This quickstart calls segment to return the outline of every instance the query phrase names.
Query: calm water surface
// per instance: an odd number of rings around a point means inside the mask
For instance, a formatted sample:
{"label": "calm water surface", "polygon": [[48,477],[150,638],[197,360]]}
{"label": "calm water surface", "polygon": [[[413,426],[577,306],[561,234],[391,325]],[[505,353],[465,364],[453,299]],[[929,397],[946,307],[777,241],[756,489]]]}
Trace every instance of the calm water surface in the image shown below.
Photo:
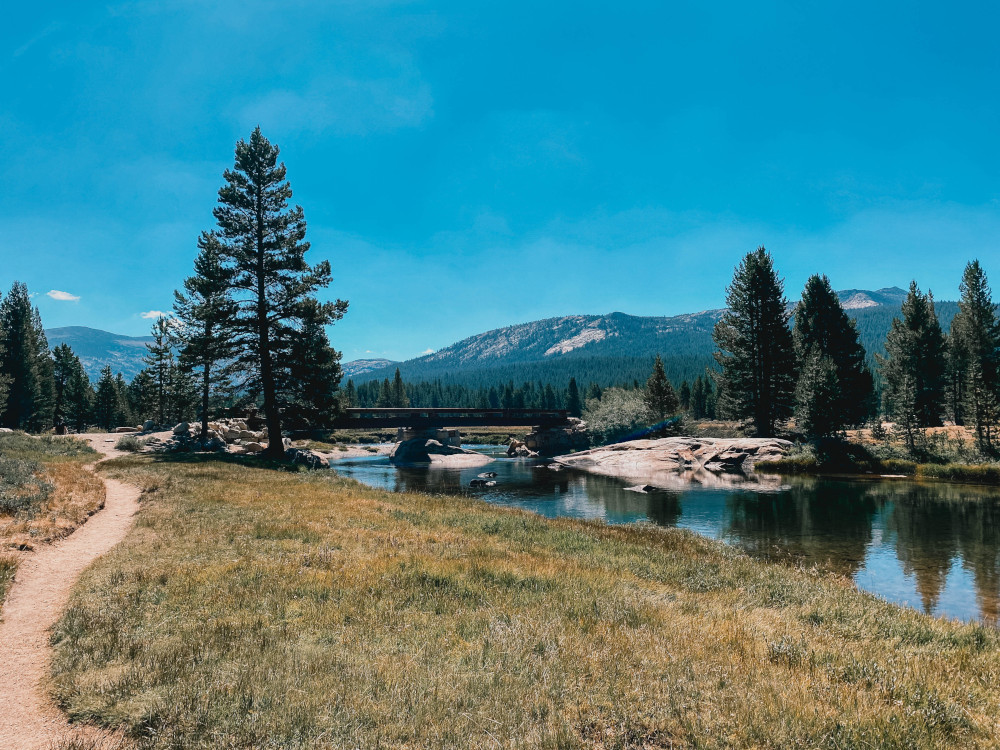
{"label": "calm water surface", "polygon": [[[796,560],[850,576],[858,586],[899,604],[911,606],[930,614],[996,624],[1000,610],[1000,490],[964,485],[916,483],[896,480],[872,481],[790,478],[776,490],[763,491],[755,486],[721,489],[692,486],[683,490],[640,494],[623,489],[633,483],[571,471],[554,471],[544,468],[548,462],[501,458],[486,466],[467,469],[395,468],[385,457],[343,460],[333,464],[338,473],[385,490],[471,495],[496,504],[524,509],[549,517],[600,519],[610,523],[646,522],[684,528],[736,545],[756,555]],[[485,471],[497,472],[497,487],[470,491],[469,482]],[[492,446],[470,446],[488,453]]]}

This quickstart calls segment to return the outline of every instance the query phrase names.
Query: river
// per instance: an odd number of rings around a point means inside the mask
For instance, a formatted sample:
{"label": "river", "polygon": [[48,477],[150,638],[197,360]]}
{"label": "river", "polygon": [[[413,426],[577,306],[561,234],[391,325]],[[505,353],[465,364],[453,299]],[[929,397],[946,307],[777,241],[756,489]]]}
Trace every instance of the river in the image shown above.
{"label": "river", "polygon": [[[766,492],[755,486],[722,489],[691,486],[680,491],[663,491],[641,494],[625,490],[630,482],[570,470],[552,471],[545,461],[500,458],[487,466],[465,469],[396,468],[384,457],[337,460],[332,467],[340,474],[381,489],[472,496],[495,504],[528,510],[547,517],[599,519],[611,524],[643,522],[683,528],[736,545],[754,555],[814,565],[850,577],[857,586],[897,603],[934,615],[997,625],[1000,608],[1000,489],[980,486],[888,480],[786,478],[779,489]],[[468,485],[480,472],[497,472],[496,486],[473,490]],[[500,449],[490,446],[466,446],[498,455]]]}

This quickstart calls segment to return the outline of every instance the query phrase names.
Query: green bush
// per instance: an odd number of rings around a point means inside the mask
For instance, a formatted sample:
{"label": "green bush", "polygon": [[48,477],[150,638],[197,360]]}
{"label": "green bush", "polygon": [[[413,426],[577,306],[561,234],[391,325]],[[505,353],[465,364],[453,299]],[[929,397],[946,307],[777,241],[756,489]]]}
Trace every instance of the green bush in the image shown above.
{"label": "green bush", "polygon": [[642,437],[644,432],[655,420],[644,399],[642,391],[619,388],[608,388],[603,393],[600,400],[589,399],[583,416],[594,443],[605,444],[635,437]]}
{"label": "green bush", "polygon": [[120,451],[137,452],[141,450],[145,443],[134,435],[128,434],[120,438],[116,443],[115,448]]}
{"label": "green bush", "polygon": [[42,468],[40,464],[34,461],[0,456],[0,515],[33,515],[50,495],[54,486],[41,477]]}

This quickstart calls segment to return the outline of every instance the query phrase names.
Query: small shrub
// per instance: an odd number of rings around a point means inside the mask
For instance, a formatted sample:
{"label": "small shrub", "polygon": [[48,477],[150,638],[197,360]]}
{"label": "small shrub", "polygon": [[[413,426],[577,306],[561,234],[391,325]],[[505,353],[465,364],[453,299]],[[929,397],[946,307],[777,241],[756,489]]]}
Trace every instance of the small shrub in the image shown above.
{"label": "small shrub", "polygon": [[144,444],[145,443],[134,435],[125,435],[118,440],[115,446],[116,450],[131,452],[137,452],[141,450]]}
{"label": "small shrub", "polygon": [[0,515],[33,515],[50,495],[54,486],[41,477],[42,467],[36,462],[22,459],[8,458],[0,456]]}
{"label": "small shrub", "polygon": [[33,437],[21,432],[0,433],[0,455],[11,458],[37,458],[43,460],[50,458],[70,458],[97,454],[85,441],[73,437],[50,436]]}

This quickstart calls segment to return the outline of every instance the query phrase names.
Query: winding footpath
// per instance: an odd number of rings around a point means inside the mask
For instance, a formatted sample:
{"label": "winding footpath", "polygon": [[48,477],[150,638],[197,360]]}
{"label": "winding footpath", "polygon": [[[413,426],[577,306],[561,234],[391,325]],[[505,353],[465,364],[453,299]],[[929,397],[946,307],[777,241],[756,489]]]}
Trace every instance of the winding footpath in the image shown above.
{"label": "winding footpath", "polygon": [[[98,748],[119,746],[116,738],[93,727],[74,727],[53,702],[45,687],[52,656],[50,631],[67,606],[72,587],[86,567],[121,541],[131,528],[138,506],[139,488],[111,479],[104,479],[106,493],[105,506],[67,537],[24,558],[18,568],[14,581],[0,615],[0,749],[50,750],[75,739],[84,746]],[[107,458],[123,455],[112,447],[118,436],[84,435],[90,444]]]}

